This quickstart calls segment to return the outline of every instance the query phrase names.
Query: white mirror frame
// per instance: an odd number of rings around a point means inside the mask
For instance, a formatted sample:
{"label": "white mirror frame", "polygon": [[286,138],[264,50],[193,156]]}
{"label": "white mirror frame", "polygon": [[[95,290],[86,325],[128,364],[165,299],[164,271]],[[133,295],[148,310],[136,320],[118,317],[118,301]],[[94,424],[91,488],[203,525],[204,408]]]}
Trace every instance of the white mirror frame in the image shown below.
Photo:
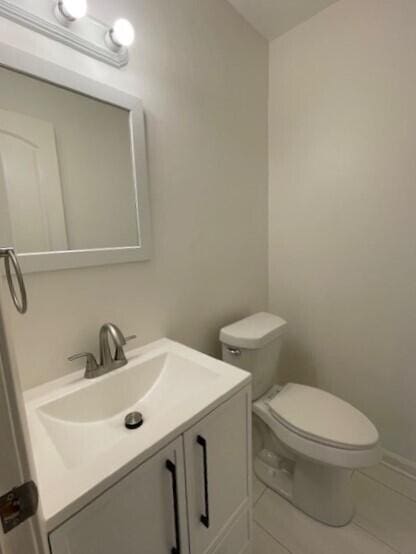
{"label": "white mirror frame", "polygon": [[151,253],[151,227],[146,148],[144,114],[142,104],[138,98],[43,59],[5,44],[0,44],[0,66],[46,81],[54,85],[60,86],[130,111],[130,126],[135,187],[136,193],[136,207],[138,226],[138,245],[134,246],[65,251],[18,254],[20,264],[24,273],[56,270],[142,261],[149,260]]}

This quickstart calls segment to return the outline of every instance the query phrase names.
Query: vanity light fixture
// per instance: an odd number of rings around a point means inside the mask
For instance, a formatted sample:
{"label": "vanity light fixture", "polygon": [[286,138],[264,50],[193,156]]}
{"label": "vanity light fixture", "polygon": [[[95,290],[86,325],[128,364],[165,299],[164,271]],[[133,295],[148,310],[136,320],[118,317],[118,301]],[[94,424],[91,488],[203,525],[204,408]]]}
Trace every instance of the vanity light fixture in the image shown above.
{"label": "vanity light fixture", "polygon": [[93,58],[117,68],[125,67],[129,61],[129,54],[128,47],[134,42],[135,32],[131,23],[125,19],[119,19],[111,25],[89,15],[89,0],[0,0],[0,19],[6,18],[20,25],[63,44]]}
{"label": "vanity light fixture", "polygon": [[116,20],[111,29],[107,33],[105,39],[107,46],[113,51],[118,51],[121,49],[126,48],[132,45],[134,41],[135,37],[135,31],[133,26],[127,19],[121,18]]}
{"label": "vanity light fixture", "polygon": [[55,10],[55,14],[57,18],[61,23],[68,24],[68,22],[73,22],[83,17],[87,14],[87,0],[58,0]]}

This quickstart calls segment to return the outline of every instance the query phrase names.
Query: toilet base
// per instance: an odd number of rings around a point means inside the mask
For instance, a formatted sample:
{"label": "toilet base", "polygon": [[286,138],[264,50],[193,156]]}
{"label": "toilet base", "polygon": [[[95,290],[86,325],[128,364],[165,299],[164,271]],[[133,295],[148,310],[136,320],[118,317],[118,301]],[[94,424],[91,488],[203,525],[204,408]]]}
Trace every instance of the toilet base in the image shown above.
{"label": "toilet base", "polygon": [[347,525],[352,519],[354,515],[354,505],[352,493],[352,470],[317,463],[307,459],[299,458],[294,462],[285,459],[268,450],[262,450],[256,458],[254,464],[254,469],[257,477],[267,486],[288,500],[296,507],[311,517],[330,526],[339,527]]}
{"label": "toilet base", "polygon": [[284,466],[284,459],[280,457],[268,450],[262,450],[254,461],[254,471],[259,480],[267,486],[288,500],[292,502],[293,492],[293,476],[292,472],[289,468]]}

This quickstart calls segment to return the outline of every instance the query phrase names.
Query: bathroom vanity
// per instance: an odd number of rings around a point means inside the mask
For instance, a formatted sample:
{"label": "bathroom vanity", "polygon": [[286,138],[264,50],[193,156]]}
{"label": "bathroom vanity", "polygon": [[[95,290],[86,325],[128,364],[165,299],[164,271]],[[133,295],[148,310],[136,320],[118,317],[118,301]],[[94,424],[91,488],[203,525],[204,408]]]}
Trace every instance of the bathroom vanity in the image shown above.
{"label": "bathroom vanity", "polygon": [[[128,353],[129,365],[97,379],[86,380],[80,371],[27,392],[25,401],[43,511],[49,536],[51,554],[129,554],[137,552],[156,554],[214,553],[245,554],[251,552],[251,455],[250,451],[251,393],[249,374],[167,339],[163,339]],[[143,425],[133,431],[124,426],[125,415],[134,410],[143,413]]]}

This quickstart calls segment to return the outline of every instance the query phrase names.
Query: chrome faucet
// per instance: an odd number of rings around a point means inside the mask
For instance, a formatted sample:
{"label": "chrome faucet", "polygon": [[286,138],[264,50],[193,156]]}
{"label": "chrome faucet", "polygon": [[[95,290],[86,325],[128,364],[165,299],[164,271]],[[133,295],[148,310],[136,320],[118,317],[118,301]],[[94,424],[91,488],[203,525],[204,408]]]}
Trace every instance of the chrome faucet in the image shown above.
{"label": "chrome faucet", "polygon": [[[128,363],[124,350],[127,341],[134,339],[135,335],[125,337],[119,328],[114,323],[105,323],[100,329],[99,336],[100,358],[99,365],[94,355],[90,352],[86,352],[74,355],[68,358],[69,362],[83,357],[87,358],[85,373],[85,378],[92,379],[103,375],[111,371],[124,366]],[[112,353],[110,342],[110,336],[114,345],[114,356]]]}

